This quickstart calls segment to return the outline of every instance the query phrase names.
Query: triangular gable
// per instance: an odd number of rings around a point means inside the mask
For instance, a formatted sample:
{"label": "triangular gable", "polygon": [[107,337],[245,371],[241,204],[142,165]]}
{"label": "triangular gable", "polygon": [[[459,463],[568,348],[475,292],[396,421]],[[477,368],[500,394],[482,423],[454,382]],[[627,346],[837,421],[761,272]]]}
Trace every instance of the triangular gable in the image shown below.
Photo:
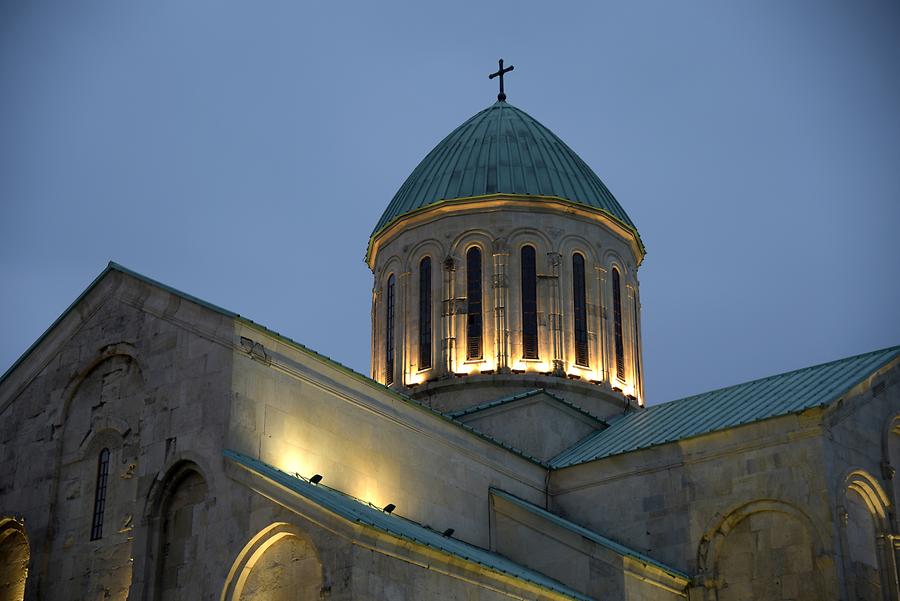
{"label": "triangular gable", "polygon": [[606,427],[607,423],[572,403],[544,389],[535,389],[514,395],[503,397],[463,410],[447,414],[475,430],[543,461],[548,460],[593,432]]}
{"label": "triangular gable", "polygon": [[[33,376],[33,369],[27,375],[20,370],[24,363],[40,349],[50,343],[53,349],[60,342],[51,342],[56,337],[67,338],[72,332],[61,332],[68,327],[73,331],[78,328],[73,322],[84,320],[93,311],[94,307],[85,307],[85,302],[95,297],[95,292],[101,291],[108,281],[110,275],[123,274],[144,283],[252,328],[274,338],[290,347],[334,368],[368,386],[402,401],[413,407],[460,427],[471,434],[488,441],[533,463],[546,467],[544,462],[535,457],[440,413],[407,396],[387,387],[339,362],[237,313],[226,309],[184,292],[111,261],[106,267],[90,284],[0,378],[0,391],[9,386],[0,398],[0,412],[4,407],[4,397],[15,398],[15,390],[19,388]],[[103,292],[96,302],[101,304],[107,293]]]}

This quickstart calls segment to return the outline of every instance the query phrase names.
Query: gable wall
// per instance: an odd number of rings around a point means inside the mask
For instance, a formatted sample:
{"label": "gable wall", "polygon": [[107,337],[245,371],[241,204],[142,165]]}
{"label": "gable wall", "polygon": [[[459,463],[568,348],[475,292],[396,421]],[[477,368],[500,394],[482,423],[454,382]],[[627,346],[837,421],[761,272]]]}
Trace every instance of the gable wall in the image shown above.
{"label": "gable wall", "polygon": [[[210,527],[209,548],[217,547],[215,522],[227,520],[214,509],[214,497],[221,488],[219,451],[227,417],[232,353],[221,342],[230,339],[230,319],[114,270],[108,273],[21,363],[0,386],[0,514],[22,519],[32,554],[26,591],[27,599],[123,598],[133,589],[132,598],[140,598],[144,585],[151,586],[158,575],[145,569],[149,541],[155,532],[152,517],[168,469],[184,460],[197,467],[196,478],[203,482],[197,522],[181,532],[186,544],[197,545],[199,528]],[[106,501],[101,539],[91,540],[99,453],[104,447],[110,450]],[[202,584],[211,578],[205,566],[195,575]],[[173,547],[173,556],[184,551]]]}

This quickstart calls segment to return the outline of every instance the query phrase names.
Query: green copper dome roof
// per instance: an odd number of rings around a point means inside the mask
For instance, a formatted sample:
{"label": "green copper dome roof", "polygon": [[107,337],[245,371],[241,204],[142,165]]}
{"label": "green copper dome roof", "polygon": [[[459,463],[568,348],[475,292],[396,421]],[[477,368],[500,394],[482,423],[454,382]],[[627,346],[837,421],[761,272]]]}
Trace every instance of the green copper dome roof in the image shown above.
{"label": "green copper dome roof", "polygon": [[634,225],[612,194],[586,163],[555,134],[525,112],[505,102],[499,101],[470,118],[447,136],[424,158],[397,192],[374,229],[373,236],[398,217],[441,201],[500,193],[557,197],[605,211],[634,231]]}

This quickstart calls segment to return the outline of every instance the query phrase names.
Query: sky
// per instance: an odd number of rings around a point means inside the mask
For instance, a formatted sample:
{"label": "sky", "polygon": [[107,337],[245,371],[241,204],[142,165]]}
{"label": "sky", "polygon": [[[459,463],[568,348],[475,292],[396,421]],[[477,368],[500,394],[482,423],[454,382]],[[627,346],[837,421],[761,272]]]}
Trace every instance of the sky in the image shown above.
{"label": "sky", "polygon": [[264,1],[55,2],[8,0],[0,4],[0,367],[4,372],[111,261],[255,320],[363,373],[369,373],[371,275],[363,260],[370,231],[400,185],[426,153],[455,127],[496,99],[496,82],[487,79],[501,57],[516,70],[505,78],[509,101],[552,129],[596,171],[637,225],[648,252],[640,271],[646,400],[651,404],[900,343],[900,3],[892,1],[612,2],[340,2]]}

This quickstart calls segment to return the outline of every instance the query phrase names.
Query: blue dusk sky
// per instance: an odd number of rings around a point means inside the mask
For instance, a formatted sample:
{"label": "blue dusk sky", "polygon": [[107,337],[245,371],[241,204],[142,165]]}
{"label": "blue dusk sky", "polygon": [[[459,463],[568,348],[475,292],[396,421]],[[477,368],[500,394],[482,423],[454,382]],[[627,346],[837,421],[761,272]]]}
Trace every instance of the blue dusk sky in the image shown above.
{"label": "blue dusk sky", "polygon": [[257,321],[365,373],[369,372],[371,274],[362,261],[370,231],[405,177],[443,136],[496,98],[496,82],[487,78],[501,56],[516,69],[506,80],[509,100],[558,134],[598,173],[636,223],[648,250],[640,276],[647,398],[652,403],[900,343],[900,3],[895,1],[609,2],[224,2],[220,1],[56,2],[6,0],[0,7],[0,368],[4,372],[111,260]]}

